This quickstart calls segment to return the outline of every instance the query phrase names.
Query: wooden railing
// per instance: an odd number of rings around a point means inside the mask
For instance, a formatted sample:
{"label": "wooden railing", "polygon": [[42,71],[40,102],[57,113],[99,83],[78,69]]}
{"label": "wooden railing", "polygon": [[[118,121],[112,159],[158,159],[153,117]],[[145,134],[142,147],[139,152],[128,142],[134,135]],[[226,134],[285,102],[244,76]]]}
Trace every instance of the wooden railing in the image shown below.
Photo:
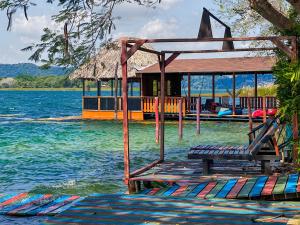
{"label": "wooden railing", "polygon": [[[261,109],[264,107],[263,104],[263,99],[264,97],[240,97],[240,108],[248,108],[248,106],[247,99],[249,98],[250,100],[250,104],[252,109]],[[278,102],[276,97],[271,96],[267,96],[266,98],[265,96],[266,104],[266,108],[278,108]]]}
{"label": "wooden railing", "polygon": [[[183,102],[182,106],[183,106],[182,110],[184,114],[186,111],[186,98],[182,97],[165,97],[165,113],[178,113],[179,111],[179,101],[181,98]],[[154,104],[155,106],[155,97],[151,97],[143,97],[143,112],[148,113],[154,113],[155,111]]]}

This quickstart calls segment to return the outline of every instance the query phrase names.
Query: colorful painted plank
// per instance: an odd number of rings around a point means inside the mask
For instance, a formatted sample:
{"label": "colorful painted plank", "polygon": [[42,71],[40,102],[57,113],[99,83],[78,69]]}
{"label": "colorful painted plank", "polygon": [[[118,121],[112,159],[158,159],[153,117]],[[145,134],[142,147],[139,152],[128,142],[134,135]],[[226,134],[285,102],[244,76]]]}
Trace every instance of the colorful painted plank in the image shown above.
{"label": "colorful painted plank", "polygon": [[296,193],[297,191],[297,185],[299,177],[299,175],[297,174],[293,174],[289,175],[289,176],[288,180],[286,184],[285,191],[283,191],[287,194]]}
{"label": "colorful painted plank", "polygon": [[209,194],[206,195],[206,198],[215,198],[216,196],[224,186],[227,182],[223,181],[219,181],[221,182],[218,182],[216,186],[211,190]]}
{"label": "colorful painted plank", "polygon": [[288,180],[288,176],[281,176],[279,177],[278,178],[276,184],[273,190],[272,195],[283,195],[284,193],[285,188],[287,180]]}
{"label": "colorful painted plank", "polygon": [[80,200],[85,199],[78,196],[54,196],[50,194],[37,194],[21,193],[19,194],[1,195],[0,200],[1,201],[0,208],[0,215],[24,216],[48,215],[54,215],[63,211],[67,209]]}
{"label": "colorful painted plank", "polygon": [[247,181],[247,178],[242,178],[238,180],[235,185],[230,191],[226,197],[227,198],[231,199],[236,198],[238,194],[243,187]]}
{"label": "colorful painted plank", "polygon": [[258,177],[258,178],[250,193],[249,192],[249,197],[251,198],[260,197],[265,184],[268,179],[268,177],[266,176],[260,176],[262,177]]}
{"label": "colorful painted plank", "polygon": [[252,179],[248,179],[246,184],[243,187],[239,193],[237,197],[240,198],[248,198],[249,196],[249,194],[256,182],[257,178],[250,178]]}
{"label": "colorful painted plank", "polygon": [[211,182],[196,196],[199,198],[205,198],[208,193],[217,185],[217,182]]}
{"label": "colorful painted plank", "polygon": [[200,184],[193,189],[190,193],[185,196],[189,197],[193,197],[197,196],[199,192],[203,190],[207,184],[208,183],[202,183]]}
{"label": "colorful painted plank", "polygon": [[262,191],[261,195],[264,196],[268,196],[269,194],[269,197],[272,193],[274,187],[278,178],[277,176],[270,176],[267,181]]}

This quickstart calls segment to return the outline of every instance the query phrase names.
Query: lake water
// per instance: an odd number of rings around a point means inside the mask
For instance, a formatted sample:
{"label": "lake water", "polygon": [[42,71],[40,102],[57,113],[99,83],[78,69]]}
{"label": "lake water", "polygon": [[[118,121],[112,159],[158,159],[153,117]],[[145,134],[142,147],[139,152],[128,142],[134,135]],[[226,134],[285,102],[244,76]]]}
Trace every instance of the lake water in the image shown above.
{"label": "lake water", "polygon": [[[73,194],[85,195],[96,192],[109,193],[125,191],[125,187],[122,182],[123,170],[123,162],[122,123],[113,121],[78,121],[66,122],[38,121],[34,119],[41,118],[72,116],[79,116],[81,111],[81,92],[45,91],[0,91],[0,193],[23,192]],[[183,140],[178,141],[178,123],[169,121],[166,126],[166,158],[172,160],[186,160],[189,147],[202,143],[213,144],[218,143],[223,144],[247,144],[247,124],[242,123],[218,122],[203,122],[201,128],[201,136],[195,135],[195,122],[184,123],[184,133]],[[155,142],[155,125],[152,120],[141,123],[130,123],[130,139],[131,157],[134,168],[138,168],[159,157],[159,146]],[[1,217],[0,222],[8,224],[15,223],[19,221]]]}

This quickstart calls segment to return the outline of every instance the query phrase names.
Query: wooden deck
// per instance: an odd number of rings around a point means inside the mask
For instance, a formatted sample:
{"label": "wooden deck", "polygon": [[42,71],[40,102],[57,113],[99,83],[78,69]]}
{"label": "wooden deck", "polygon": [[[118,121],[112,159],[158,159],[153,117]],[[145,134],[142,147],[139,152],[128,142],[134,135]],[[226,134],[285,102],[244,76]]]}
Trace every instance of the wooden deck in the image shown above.
{"label": "wooden deck", "polygon": [[275,200],[300,199],[300,183],[299,174],[290,174],[292,175],[272,176],[261,176],[249,178],[244,178],[204,182],[197,184],[179,186],[181,185],[175,184],[173,186],[162,188],[153,188],[144,190],[139,194],[153,195],[157,196],[172,197],[176,196],[183,197],[190,197],[208,199],[214,198],[237,199],[254,199]]}
{"label": "wooden deck", "polygon": [[[219,161],[215,161],[212,167],[212,175],[204,176],[202,174],[202,160],[193,160],[189,161],[175,162],[168,161],[160,163],[148,170],[130,179],[136,181],[147,181],[151,182],[170,183],[168,184],[176,183],[180,185],[196,184],[200,182],[206,182],[219,180],[238,179],[243,177],[248,178],[260,175],[261,171],[260,163],[253,161],[233,160]],[[272,167],[279,167],[278,163],[274,163]]]}
{"label": "wooden deck", "polygon": [[189,199],[180,197],[172,198],[157,196],[133,195],[114,194],[108,195],[95,194],[79,202],[74,206],[54,217],[52,217],[43,223],[45,225],[80,224],[87,224],[91,225],[98,224],[169,224],[255,224],[285,224],[289,223],[299,214],[300,208],[300,202],[270,202],[262,201],[258,202],[254,201],[214,199],[214,200]]}

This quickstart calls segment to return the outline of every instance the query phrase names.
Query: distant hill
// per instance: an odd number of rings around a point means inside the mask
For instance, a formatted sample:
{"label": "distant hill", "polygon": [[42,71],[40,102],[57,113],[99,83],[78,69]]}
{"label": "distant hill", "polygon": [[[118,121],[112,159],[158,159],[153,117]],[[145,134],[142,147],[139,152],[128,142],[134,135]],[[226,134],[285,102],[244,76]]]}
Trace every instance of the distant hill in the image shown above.
{"label": "distant hill", "polygon": [[0,64],[0,77],[15,77],[19,75],[26,75],[39,76],[56,75],[58,76],[67,74],[68,70],[62,67],[52,67],[48,69],[42,69],[38,66],[34,64],[30,63],[22,63],[18,64]]}

